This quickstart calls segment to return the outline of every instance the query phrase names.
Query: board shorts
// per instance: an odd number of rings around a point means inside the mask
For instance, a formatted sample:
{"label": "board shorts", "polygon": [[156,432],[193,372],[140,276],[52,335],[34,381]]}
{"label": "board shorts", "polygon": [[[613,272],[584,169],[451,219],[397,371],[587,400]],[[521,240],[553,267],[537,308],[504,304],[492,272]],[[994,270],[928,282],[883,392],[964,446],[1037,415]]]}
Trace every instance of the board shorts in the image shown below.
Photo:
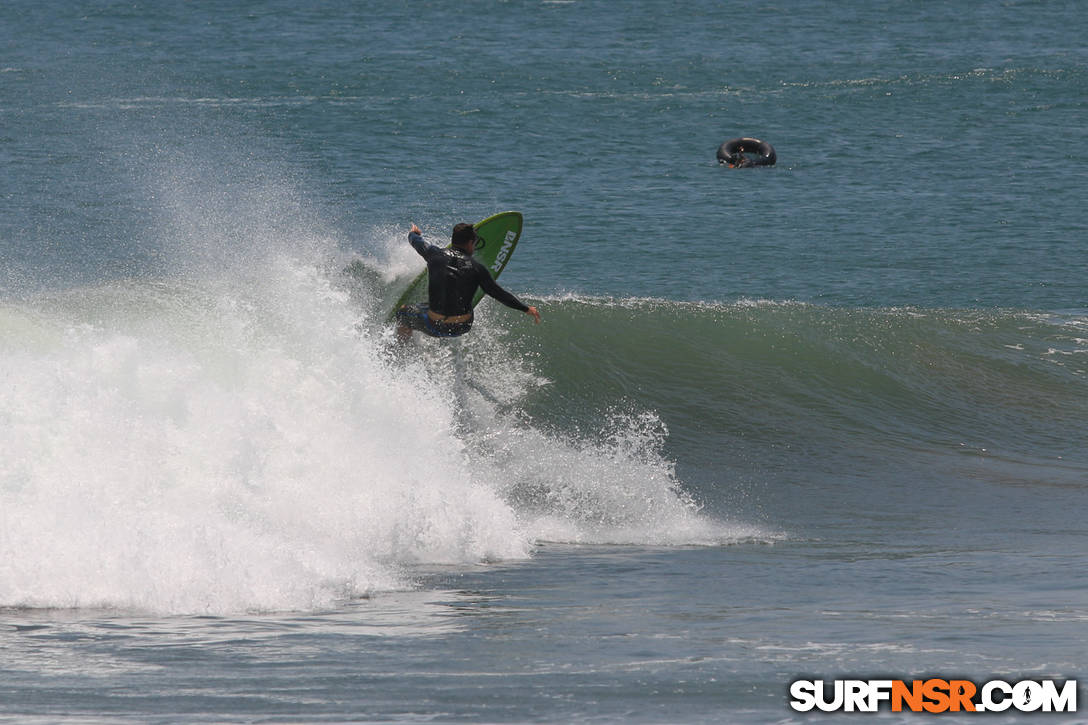
{"label": "board shorts", "polygon": [[471,329],[472,321],[453,323],[448,323],[432,320],[428,314],[428,304],[404,305],[396,311],[396,318],[399,323],[411,329],[433,337],[457,337],[466,333]]}

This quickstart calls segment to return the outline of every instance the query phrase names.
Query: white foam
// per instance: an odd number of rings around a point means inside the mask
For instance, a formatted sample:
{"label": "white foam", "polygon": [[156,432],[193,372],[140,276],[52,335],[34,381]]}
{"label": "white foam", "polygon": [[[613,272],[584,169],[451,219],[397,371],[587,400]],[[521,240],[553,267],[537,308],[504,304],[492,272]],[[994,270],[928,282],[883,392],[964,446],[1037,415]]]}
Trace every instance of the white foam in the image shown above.
{"label": "white foam", "polygon": [[56,301],[46,313],[5,310],[0,372],[15,384],[0,389],[0,511],[0,606],[126,606],[173,611],[313,608],[341,597],[408,585],[402,567],[417,561],[456,563],[526,556],[529,543],[510,507],[493,491],[479,484],[460,449],[446,392],[391,369],[341,294],[313,271],[281,260],[263,288],[114,288]]}
{"label": "white foam", "polygon": [[[711,521],[685,494],[661,448],[667,432],[652,412],[616,412],[608,430],[563,436],[536,429],[518,405],[525,395],[546,384],[506,341],[504,331],[484,307],[470,341],[415,341],[407,358],[393,359],[383,322],[324,269],[330,255],[313,239],[284,245],[245,243],[246,258],[215,260],[224,243],[198,245],[182,281],[117,283],[14,306],[0,305],[0,578],[0,606],[129,608],[159,612],[225,612],[322,608],[349,597],[412,587],[413,566],[423,563],[463,565],[528,557],[536,540],[664,545],[725,543],[760,535],[753,529]],[[484,379],[465,372],[487,368],[502,374]]]}

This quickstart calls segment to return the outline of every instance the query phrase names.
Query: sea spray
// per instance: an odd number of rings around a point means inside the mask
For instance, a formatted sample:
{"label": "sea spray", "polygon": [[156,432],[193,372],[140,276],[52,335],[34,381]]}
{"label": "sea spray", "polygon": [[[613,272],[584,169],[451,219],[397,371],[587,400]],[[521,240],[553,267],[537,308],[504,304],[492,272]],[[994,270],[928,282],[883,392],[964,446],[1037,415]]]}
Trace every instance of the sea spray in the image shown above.
{"label": "sea spray", "polygon": [[651,411],[615,411],[607,428],[560,433],[537,427],[522,405],[527,395],[551,386],[511,339],[502,311],[482,308],[480,329],[461,341],[417,340],[398,352],[385,325],[355,302],[365,291],[319,265],[281,252],[255,259],[264,269],[179,281],[126,281],[4,305],[1,313],[0,374],[11,383],[0,392],[0,517],[0,606],[118,607],[171,612],[222,612],[320,608],[349,597],[413,586],[413,567],[424,562],[462,565],[527,557],[535,540],[671,544],[720,543],[750,534],[702,517],[660,449],[667,431]]}
{"label": "sea spray", "polygon": [[558,435],[527,426],[510,427],[477,447],[480,463],[486,463],[491,474],[498,482],[504,498],[517,508],[535,540],[572,543],[663,545],[721,545],[754,538],[767,539],[768,534],[752,526],[728,523],[701,515],[700,507],[676,477],[674,465],[661,450],[668,431],[654,412],[615,411],[609,415],[607,426],[593,434]]}
{"label": "sea spray", "polygon": [[460,562],[526,556],[528,543],[509,507],[493,492],[476,484],[452,434],[451,410],[440,392],[390,368],[345,299],[314,270],[283,260],[272,268],[265,288],[179,287],[133,283],[77,293],[4,312],[5,333],[0,355],[6,385],[0,400],[5,434],[0,441],[2,516],[0,531],[0,602],[9,606],[118,606],[173,611],[309,608],[377,589],[407,586],[403,567],[417,561]]}

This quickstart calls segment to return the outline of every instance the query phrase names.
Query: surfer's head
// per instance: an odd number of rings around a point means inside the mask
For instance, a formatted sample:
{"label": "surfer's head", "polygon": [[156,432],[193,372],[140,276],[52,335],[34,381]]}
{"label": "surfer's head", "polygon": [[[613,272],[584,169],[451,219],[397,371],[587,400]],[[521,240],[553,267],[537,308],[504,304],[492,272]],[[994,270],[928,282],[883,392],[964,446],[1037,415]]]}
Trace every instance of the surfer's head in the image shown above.
{"label": "surfer's head", "polygon": [[477,234],[472,224],[464,223],[458,223],[453,227],[452,238],[452,244],[459,247],[466,248],[477,241]]}

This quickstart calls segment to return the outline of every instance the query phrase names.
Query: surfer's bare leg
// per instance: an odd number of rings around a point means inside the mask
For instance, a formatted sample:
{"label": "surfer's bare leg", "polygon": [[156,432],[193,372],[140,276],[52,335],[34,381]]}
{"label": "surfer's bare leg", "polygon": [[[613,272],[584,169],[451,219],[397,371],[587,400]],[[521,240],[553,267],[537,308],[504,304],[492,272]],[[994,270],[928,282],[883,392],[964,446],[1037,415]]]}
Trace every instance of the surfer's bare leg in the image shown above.
{"label": "surfer's bare leg", "polygon": [[407,343],[412,335],[412,330],[404,324],[398,324],[396,328],[396,338],[398,343]]}

